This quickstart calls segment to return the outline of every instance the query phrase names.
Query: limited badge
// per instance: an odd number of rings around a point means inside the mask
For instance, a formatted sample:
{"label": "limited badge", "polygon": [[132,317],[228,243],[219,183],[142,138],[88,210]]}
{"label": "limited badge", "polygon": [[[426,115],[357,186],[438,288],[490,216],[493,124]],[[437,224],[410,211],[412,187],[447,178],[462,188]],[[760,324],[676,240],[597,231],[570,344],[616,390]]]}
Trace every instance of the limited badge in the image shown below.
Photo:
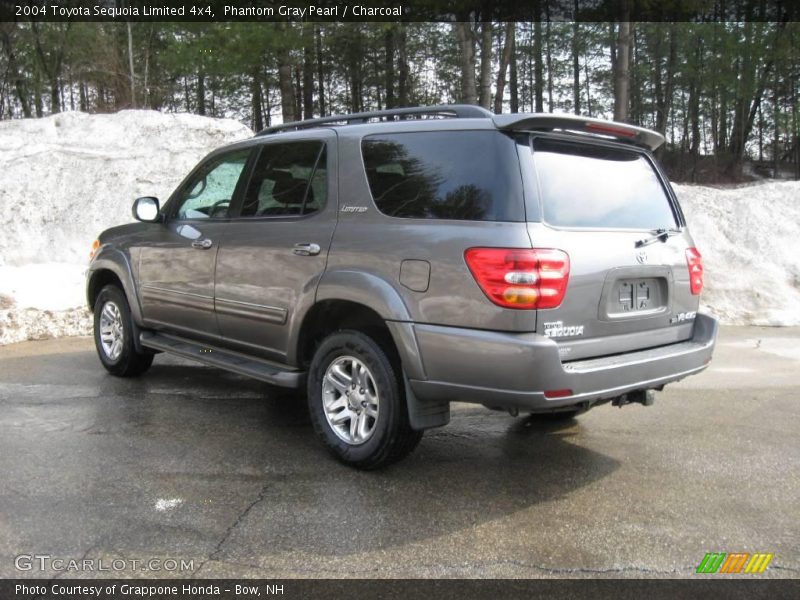
{"label": "limited badge", "polygon": [[670,319],[670,324],[680,323],[683,322],[693,320],[696,318],[696,311],[690,311],[686,312],[678,313]]}

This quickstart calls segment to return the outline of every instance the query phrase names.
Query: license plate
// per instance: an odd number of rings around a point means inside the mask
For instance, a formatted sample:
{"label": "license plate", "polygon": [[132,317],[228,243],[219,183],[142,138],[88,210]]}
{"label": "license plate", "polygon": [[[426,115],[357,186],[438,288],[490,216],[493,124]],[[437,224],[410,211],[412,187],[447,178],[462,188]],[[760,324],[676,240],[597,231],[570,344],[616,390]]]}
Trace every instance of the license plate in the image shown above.
{"label": "license plate", "polygon": [[599,314],[600,320],[631,319],[636,319],[648,317],[667,312],[669,308],[670,287],[669,283],[670,273],[668,267],[655,266],[644,268],[623,268],[613,269],[608,272],[602,293]]}
{"label": "license plate", "polygon": [[616,297],[617,303],[617,311],[623,313],[632,313],[642,311],[651,311],[659,308],[663,306],[660,291],[660,287],[656,279],[629,279],[618,282]]}

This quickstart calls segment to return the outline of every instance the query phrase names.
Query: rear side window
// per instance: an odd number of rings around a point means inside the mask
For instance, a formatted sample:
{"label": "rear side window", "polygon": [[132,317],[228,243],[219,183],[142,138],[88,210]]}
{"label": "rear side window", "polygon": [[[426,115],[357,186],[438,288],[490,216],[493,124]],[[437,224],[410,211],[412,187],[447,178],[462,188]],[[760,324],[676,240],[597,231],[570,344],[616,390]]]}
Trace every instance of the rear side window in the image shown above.
{"label": "rear side window", "polygon": [[639,152],[536,137],[533,141],[533,154],[536,173],[538,178],[545,222],[554,226],[567,227],[641,229],[669,228],[676,226],[676,219],[669,199],[649,159]]}
{"label": "rear side window", "polygon": [[502,133],[491,131],[447,131],[443,132],[417,132],[367,136],[362,143],[362,151],[369,187],[377,207],[382,213],[393,217],[490,221],[524,221],[524,207],[520,169],[514,141]]}
{"label": "rear side window", "polygon": [[326,152],[324,143],[316,141],[267,144],[262,147],[246,190],[240,217],[294,216],[315,212],[324,207],[327,194]]}

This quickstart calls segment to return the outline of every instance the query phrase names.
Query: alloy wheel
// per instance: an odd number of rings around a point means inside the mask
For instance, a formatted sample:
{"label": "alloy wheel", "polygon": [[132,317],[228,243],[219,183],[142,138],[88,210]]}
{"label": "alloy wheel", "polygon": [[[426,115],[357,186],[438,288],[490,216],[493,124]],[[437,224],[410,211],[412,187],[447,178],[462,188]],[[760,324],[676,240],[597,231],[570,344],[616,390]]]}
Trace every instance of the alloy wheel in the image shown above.
{"label": "alloy wheel", "polygon": [[108,359],[115,361],[119,358],[122,352],[124,339],[122,316],[120,309],[114,301],[107,301],[102,308],[100,318],[100,336],[101,346]]}
{"label": "alloy wheel", "polygon": [[359,445],[365,443],[375,433],[379,412],[379,395],[374,378],[368,367],[360,360],[351,356],[340,356],[329,365],[324,375],[322,387],[322,397],[324,413],[328,424],[336,435],[343,441],[351,445]]}

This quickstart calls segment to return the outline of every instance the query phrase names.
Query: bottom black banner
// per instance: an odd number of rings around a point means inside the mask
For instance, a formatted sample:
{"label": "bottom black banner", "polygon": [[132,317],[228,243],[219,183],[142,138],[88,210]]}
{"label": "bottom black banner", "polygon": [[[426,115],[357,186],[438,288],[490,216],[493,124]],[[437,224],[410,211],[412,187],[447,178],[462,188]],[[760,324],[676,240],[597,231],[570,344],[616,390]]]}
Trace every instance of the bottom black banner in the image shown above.
{"label": "bottom black banner", "polygon": [[0,580],[0,600],[137,600],[141,599],[206,600],[247,600],[257,598],[318,598],[443,599],[447,598],[500,600],[510,598],[648,598],[697,598],[706,597],[782,599],[800,597],[800,580],[742,580],[709,578],[692,580],[603,580],[581,579],[557,580],[354,580],[350,579],[322,580],[110,580],[68,579],[48,580]]}

